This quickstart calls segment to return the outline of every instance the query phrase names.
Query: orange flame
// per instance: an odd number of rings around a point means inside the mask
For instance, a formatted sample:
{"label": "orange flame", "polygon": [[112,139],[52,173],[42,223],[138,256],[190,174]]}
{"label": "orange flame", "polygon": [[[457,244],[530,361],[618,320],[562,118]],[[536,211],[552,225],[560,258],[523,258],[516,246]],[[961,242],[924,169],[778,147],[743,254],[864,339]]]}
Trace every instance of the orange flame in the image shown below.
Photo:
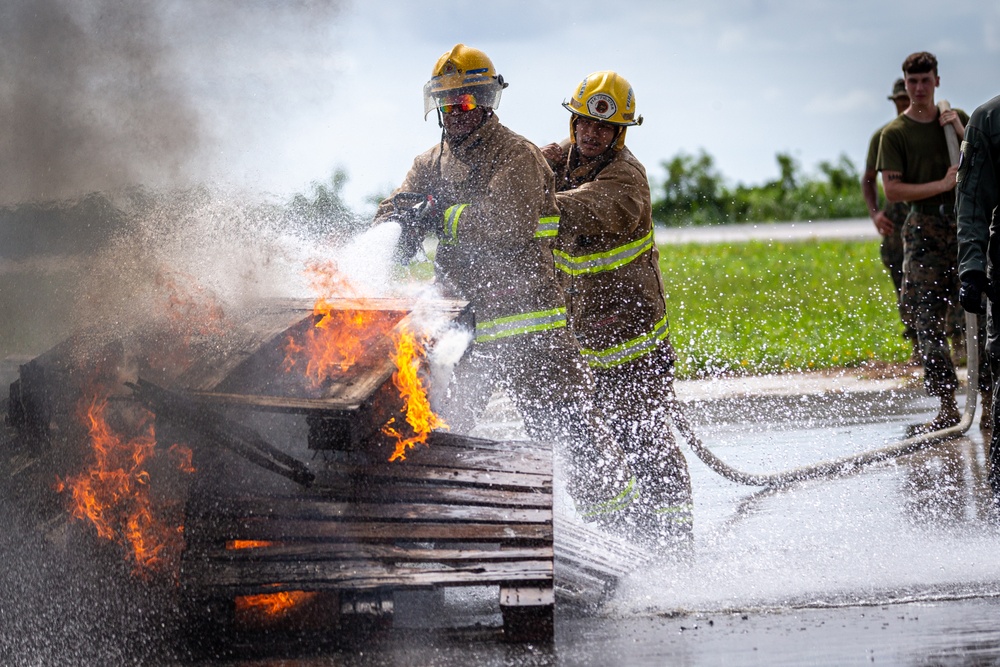
{"label": "orange flame", "polygon": [[309,264],[306,271],[314,290],[320,295],[315,302],[313,312],[315,320],[314,325],[308,328],[300,341],[291,336],[286,340],[284,368],[287,373],[301,363],[305,364],[304,374],[316,388],[325,381],[355,364],[370,342],[387,334],[394,325],[397,317],[385,311],[337,308],[332,302],[337,298],[356,297],[356,291],[347,278],[341,274],[333,262]]}
{"label": "orange flame", "polygon": [[275,543],[270,541],[262,540],[231,540],[226,543],[226,550],[237,550],[259,548],[270,546]]}
{"label": "orange flame", "polygon": [[176,467],[183,472],[189,474],[196,472],[193,462],[193,452],[189,447],[179,444],[175,444],[170,447],[168,451],[171,456],[176,462]]}
{"label": "orange flame", "polygon": [[420,373],[421,362],[425,355],[425,346],[403,325],[393,336],[396,346],[392,359],[397,368],[392,377],[393,383],[399,390],[404,401],[407,423],[415,434],[407,438],[390,425],[396,420],[392,419],[381,429],[384,434],[396,439],[395,449],[388,461],[405,460],[405,452],[418,444],[425,444],[429,433],[436,428],[447,428],[445,421],[433,412]]}
{"label": "orange flame", "polygon": [[[119,542],[127,547],[139,573],[143,574],[166,568],[181,551],[183,526],[172,526],[157,515],[152,499],[147,464],[154,455],[156,442],[152,414],[143,409],[136,409],[136,435],[130,438],[112,429],[107,420],[108,392],[96,391],[80,400],[79,411],[87,429],[94,460],[90,468],[75,476],[57,482],[56,489],[60,492],[69,491],[71,515],[76,519],[90,521],[101,538]],[[190,462],[190,449],[176,445],[175,452],[187,453],[182,470],[189,473],[195,471]]]}
{"label": "orange flame", "polygon": [[235,603],[237,612],[253,611],[264,615],[273,616],[284,614],[292,608],[316,596],[316,592],[298,591],[282,591],[284,592],[240,596],[236,597]]}

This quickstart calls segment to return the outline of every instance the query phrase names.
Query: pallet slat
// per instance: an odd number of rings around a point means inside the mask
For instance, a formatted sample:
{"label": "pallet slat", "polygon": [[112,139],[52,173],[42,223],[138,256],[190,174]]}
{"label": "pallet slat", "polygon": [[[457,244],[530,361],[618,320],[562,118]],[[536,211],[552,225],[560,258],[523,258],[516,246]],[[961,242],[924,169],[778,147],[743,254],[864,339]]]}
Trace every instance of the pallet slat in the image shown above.
{"label": "pallet slat", "polygon": [[508,561],[552,559],[553,551],[552,546],[516,547],[500,549],[468,548],[435,548],[422,545],[414,546],[375,544],[307,543],[303,544],[278,544],[249,548],[233,549],[215,548],[199,553],[190,552],[188,558],[192,560],[247,561],[252,562],[270,560],[355,560],[364,559],[405,563],[434,562],[449,563],[465,561]]}
{"label": "pallet slat", "polygon": [[216,517],[266,519],[275,521],[296,520],[321,520],[325,519],[422,522],[427,521],[463,521],[481,523],[551,523],[552,511],[545,509],[524,509],[505,507],[470,506],[430,503],[369,503],[326,501],[309,499],[284,498],[278,499],[260,498],[254,499],[230,500],[211,511]]}
{"label": "pallet slat", "polygon": [[402,523],[379,523],[336,521],[269,521],[265,519],[226,519],[212,520],[211,533],[218,542],[233,540],[304,541],[326,540],[383,542],[388,541],[453,541],[478,542],[501,541],[552,541],[552,524],[505,524],[422,522],[416,524]]}
{"label": "pallet slat", "polygon": [[552,580],[553,573],[551,560],[522,560],[514,562],[483,562],[449,565],[442,563],[423,567],[395,566],[373,561],[297,561],[256,563],[251,568],[228,562],[189,562],[182,573],[188,587],[238,590],[240,595],[251,594],[256,591],[273,592],[304,589],[313,590],[381,588],[399,586],[482,585],[488,583]]}

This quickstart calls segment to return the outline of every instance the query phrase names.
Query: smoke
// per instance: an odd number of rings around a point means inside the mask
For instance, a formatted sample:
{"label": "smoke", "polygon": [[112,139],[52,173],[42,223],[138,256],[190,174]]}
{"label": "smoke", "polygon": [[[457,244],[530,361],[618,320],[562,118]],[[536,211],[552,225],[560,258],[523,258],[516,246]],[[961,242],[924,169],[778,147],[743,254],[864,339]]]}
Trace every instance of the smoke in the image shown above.
{"label": "smoke", "polygon": [[294,119],[293,111],[331,93],[315,86],[315,77],[331,67],[333,48],[330,31],[340,3],[333,0],[273,3],[257,1],[134,0],[125,4],[114,0],[9,0],[0,5],[0,39],[5,51],[0,63],[0,166],[5,177],[0,182],[0,204],[67,198],[139,184],[149,187],[184,187],[209,178],[226,180],[237,166],[233,158],[267,145],[279,129],[272,114]]}
{"label": "smoke", "polygon": [[0,158],[5,176],[0,188],[2,202],[60,198],[84,192],[113,188],[133,182],[175,182],[191,160],[199,143],[199,121],[191,100],[187,100],[171,67],[167,44],[159,33],[151,2],[114,3],[109,1],[73,2],[69,0],[22,0],[3,4],[0,10],[0,36],[6,51],[0,65],[0,106],[6,121],[0,131]]}

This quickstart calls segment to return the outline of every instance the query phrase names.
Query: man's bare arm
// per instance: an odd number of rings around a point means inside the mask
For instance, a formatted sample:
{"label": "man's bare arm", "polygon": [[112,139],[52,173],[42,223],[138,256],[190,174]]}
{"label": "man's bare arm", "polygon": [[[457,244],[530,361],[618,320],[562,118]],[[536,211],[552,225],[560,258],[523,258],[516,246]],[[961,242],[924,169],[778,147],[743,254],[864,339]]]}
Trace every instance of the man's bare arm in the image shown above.
{"label": "man's bare arm", "polygon": [[951,166],[944,177],[939,180],[920,184],[904,183],[900,172],[890,171],[882,171],[883,188],[887,199],[892,202],[904,201],[909,202],[915,202],[935,196],[954,189],[956,185],[957,166]]}
{"label": "man's bare arm", "polygon": [[879,233],[884,236],[892,233],[894,226],[891,220],[879,209],[876,178],[878,173],[874,170],[866,170],[863,175],[861,181],[862,193],[868,209],[869,215]]}

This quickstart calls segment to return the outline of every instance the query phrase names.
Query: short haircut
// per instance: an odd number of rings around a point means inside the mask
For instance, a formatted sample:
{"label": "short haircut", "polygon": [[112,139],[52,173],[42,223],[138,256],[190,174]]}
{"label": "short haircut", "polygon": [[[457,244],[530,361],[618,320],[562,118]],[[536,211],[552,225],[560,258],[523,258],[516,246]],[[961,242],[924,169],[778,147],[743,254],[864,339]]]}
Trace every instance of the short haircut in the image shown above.
{"label": "short haircut", "polygon": [[938,75],[938,62],[935,56],[928,52],[918,52],[909,55],[903,63],[902,70],[904,74],[917,74],[931,72],[936,76]]}

